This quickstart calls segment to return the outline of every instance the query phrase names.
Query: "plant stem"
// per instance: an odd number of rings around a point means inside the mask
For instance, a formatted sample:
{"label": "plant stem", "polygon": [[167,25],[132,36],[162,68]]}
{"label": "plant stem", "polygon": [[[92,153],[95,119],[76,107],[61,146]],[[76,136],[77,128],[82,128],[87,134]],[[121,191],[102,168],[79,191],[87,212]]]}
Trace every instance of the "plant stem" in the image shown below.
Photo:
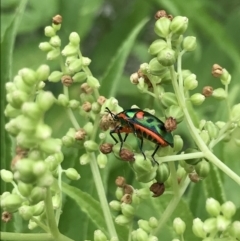
{"label": "plant stem", "polygon": [[166,156],[159,158],[156,158],[157,162],[158,160],[159,159],[159,163],[165,162],[169,162],[182,160],[195,159],[199,158],[203,158],[204,156],[203,152],[195,152],[197,153],[192,153],[177,155]]}
{"label": "plant stem", "polygon": [[2,240],[6,240],[11,241],[11,240],[15,241],[52,241],[56,240],[50,235],[52,234],[45,234],[40,233],[36,234],[26,233],[28,234],[22,233],[18,233],[4,232],[0,232],[1,241]]}

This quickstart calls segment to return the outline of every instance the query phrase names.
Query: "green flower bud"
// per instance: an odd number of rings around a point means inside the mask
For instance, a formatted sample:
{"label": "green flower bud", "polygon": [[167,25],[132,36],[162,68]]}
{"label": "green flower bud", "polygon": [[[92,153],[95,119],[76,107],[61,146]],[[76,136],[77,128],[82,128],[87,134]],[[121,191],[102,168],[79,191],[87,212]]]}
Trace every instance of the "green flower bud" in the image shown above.
{"label": "green flower bud", "polygon": [[97,157],[97,161],[99,168],[104,168],[106,166],[107,162],[107,160],[108,160],[106,155],[102,153],[100,153]]}
{"label": "green flower bud", "polygon": [[16,90],[12,92],[11,95],[12,101],[9,103],[15,108],[21,108],[22,104],[27,101],[29,97],[28,96],[25,92],[18,90]]}
{"label": "green flower bud", "polygon": [[62,142],[64,146],[69,147],[73,146],[75,143],[75,138],[67,135],[62,137]]}
{"label": "green flower bud", "polygon": [[47,170],[47,164],[43,161],[36,161],[35,163],[34,161],[33,170],[34,175],[38,176],[42,176]]}
{"label": "green flower bud", "polygon": [[231,120],[235,122],[235,121],[239,121],[240,119],[240,103],[235,105],[234,105],[231,110],[230,116]]}
{"label": "green flower bud", "polygon": [[205,98],[205,96],[199,93],[197,93],[193,94],[190,98],[190,102],[191,100],[192,104],[196,105],[200,105],[204,102]]}
{"label": "green flower bud", "polygon": [[86,153],[84,154],[81,156],[80,155],[80,159],[78,160],[80,160],[80,164],[83,165],[85,165],[89,163],[92,159],[90,155],[91,154]]}
{"label": "green flower bud", "polygon": [[18,160],[18,161],[15,165],[16,171],[18,171],[19,172],[21,181],[25,182],[26,183],[30,183],[34,181],[35,179],[35,177],[33,173],[33,167],[34,161],[31,161],[33,160],[26,158],[25,158]]}
{"label": "green flower bud", "polygon": [[157,58],[158,62],[164,66],[169,66],[173,65],[176,61],[176,55],[175,51],[169,48],[166,48],[162,50],[158,53]]}
{"label": "green flower bud", "polygon": [[51,137],[52,131],[51,127],[45,124],[38,124],[36,129],[35,136],[37,138],[41,140],[44,140]]}
{"label": "green flower bud", "polygon": [[50,50],[47,54],[46,59],[51,61],[52,60],[53,60],[59,57],[60,55],[60,50],[61,49],[58,48]]}
{"label": "green flower bud", "polygon": [[33,102],[25,102],[22,106],[21,108],[22,112],[23,115],[30,118],[34,120],[38,120],[40,119],[42,115],[42,111],[41,110],[37,104]]}
{"label": "green flower bud", "polygon": [[14,181],[13,180],[13,173],[10,171],[3,169],[1,171],[0,169],[0,174],[3,181],[7,183],[10,182]]}
{"label": "green flower bud", "polygon": [[135,231],[137,232],[136,235],[138,241],[146,241],[148,239],[148,235],[143,229],[139,228]]}
{"label": "green flower bud", "polygon": [[84,67],[86,67],[90,65],[91,61],[91,59],[87,57],[82,57],[82,63]]}
{"label": "green flower bud", "polygon": [[196,41],[196,37],[192,36],[188,36],[184,38],[183,43],[183,49],[186,51],[194,51],[196,49],[197,45]]}
{"label": "green flower bud", "polygon": [[150,226],[148,221],[140,219],[138,222],[138,224],[139,228],[140,228],[149,234],[151,234],[149,233],[153,230],[152,229]]}
{"label": "green flower bud", "polygon": [[203,160],[197,163],[195,167],[195,169],[196,173],[200,176],[199,177],[203,178],[207,177],[210,171],[210,166],[209,162],[204,159]]}
{"label": "green flower bud", "polygon": [[[37,179],[37,185],[40,187],[49,187],[53,184],[54,180],[52,173],[49,171],[50,172],[46,172],[41,176]],[[40,199],[39,201],[41,201]]]}
{"label": "green flower bud", "polygon": [[[171,76],[170,71],[167,70],[164,74],[161,75],[161,83],[166,83],[167,84],[171,82]],[[158,85],[157,84],[157,88],[162,87],[161,92],[160,93],[164,91],[164,88],[162,86]]]}
{"label": "green flower bud", "polygon": [[34,214],[33,210],[34,208],[32,206],[24,205],[22,206],[18,209],[18,210],[21,217],[25,220],[30,220],[32,218]]}
{"label": "green flower bud", "polygon": [[216,217],[220,214],[221,208],[220,203],[216,200],[212,198],[208,198],[206,202],[206,210],[211,216]]}
{"label": "green flower bud", "polygon": [[23,78],[19,75],[17,75],[16,77],[15,75],[13,82],[15,86],[15,89],[12,89],[10,93],[11,93],[15,90],[19,90],[29,94],[29,92],[30,94],[32,90],[32,86],[24,82]]}
{"label": "green flower bud", "polygon": [[119,212],[121,209],[121,203],[119,201],[115,200],[114,200],[110,202],[109,205],[112,210],[117,211]]}
{"label": "green flower bud", "polygon": [[88,76],[87,79],[87,83],[91,88],[95,89],[100,87],[99,81],[97,79],[92,76]]}
{"label": "green flower bud", "polygon": [[210,138],[209,134],[207,130],[202,130],[200,133],[200,135],[203,141],[207,144],[209,143],[210,139]]}
{"label": "green flower bud", "polygon": [[226,124],[226,123],[222,121],[218,121],[214,124],[220,129],[222,129]]}
{"label": "green flower bud", "polygon": [[240,221],[234,221],[231,225],[229,229],[229,232],[231,236],[235,238],[240,239]]}
{"label": "green flower bud", "polygon": [[54,71],[49,75],[48,80],[51,82],[59,82],[61,79],[63,75],[64,74],[60,71]]}
{"label": "green flower bud", "polygon": [[41,150],[48,154],[53,154],[57,152],[60,152],[61,150],[61,145],[60,141],[56,140],[58,139],[51,138],[49,138],[44,140],[40,143],[39,147]]}
{"label": "green flower bud", "polygon": [[218,89],[214,89],[212,95],[212,96],[218,100],[223,100],[227,98],[227,94],[223,88],[216,88]]}
{"label": "green flower bud", "polygon": [[60,47],[61,45],[61,40],[59,36],[58,35],[54,35],[56,36],[51,37],[49,43],[52,45],[50,46],[56,47]]}
{"label": "green flower bud", "polygon": [[173,105],[169,107],[165,110],[165,115],[167,118],[171,117],[175,119],[176,119],[177,123],[179,123],[183,120],[184,116],[182,109],[178,106],[177,105]]}
{"label": "green flower bud", "polygon": [[115,223],[122,226],[128,225],[132,219],[127,217],[123,215],[118,215],[115,219]]}
{"label": "green flower bud", "polygon": [[40,66],[39,67],[36,71],[36,77],[38,81],[43,81],[47,80],[50,73],[50,67],[48,65],[44,64]]}
{"label": "green flower bud", "polygon": [[69,40],[71,44],[78,47],[80,42],[80,35],[79,37],[78,33],[74,32],[72,32],[69,37]]}
{"label": "green flower bud", "polygon": [[206,236],[206,234],[203,229],[203,222],[198,218],[197,218],[193,220],[193,223],[192,230],[195,236],[196,236],[200,238],[205,238]]}
{"label": "green flower bud", "polygon": [[73,82],[80,83],[84,82],[87,78],[87,74],[84,72],[80,72],[76,73],[74,76],[73,74],[72,80],[73,78]]}
{"label": "green flower bud", "polygon": [[78,51],[78,46],[74,46],[74,45],[69,44],[65,46],[61,53],[62,53],[63,56],[68,56],[66,57],[70,56],[77,55]]}
{"label": "green flower bud", "polygon": [[64,107],[68,107],[69,104],[69,100],[67,96],[63,94],[59,94],[57,101],[58,104]]}
{"label": "green flower bud", "polygon": [[21,77],[22,76],[17,75],[16,77],[15,75],[13,82],[8,82],[5,84],[5,88],[7,92],[8,95],[10,93],[17,89],[16,86],[16,82],[20,79],[22,81],[23,81]]}
{"label": "green flower bud", "polygon": [[177,105],[177,100],[175,94],[171,92],[163,92],[160,96],[161,102],[163,105],[163,106],[167,108],[168,107],[172,105]]}
{"label": "green flower bud", "polygon": [[54,96],[50,91],[40,91],[36,99],[36,103],[37,103],[39,108],[44,111],[47,111],[52,106],[55,101],[55,97]]}
{"label": "green flower bud", "polygon": [[80,102],[76,100],[70,100],[69,103],[69,108],[73,109],[77,109],[80,105]]}
{"label": "green flower bud", "polygon": [[173,18],[173,21],[172,19],[169,29],[170,27],[171,32],[176,34],[179,35],[183,34],[186,30],[188,26],[188,18],[186,17],[181,16],[177,16]]}
{"label": "green flower bud", "polygon": [[135,162],[133,163],[133,167],[136,172],[147,172],[145,171],[149,172],[152,171],[153,166],[152,166],[151,162],[150,162],[146,160],[145,160],[143,156],[139,154],[136,154],[135,157]]}
{"label": "green flower bud", "polygon": [[155,236],[150,234],[147,241],[158,241],[158,237]]}
{"label": "green flower bud", "polygon": [[[28,229],[31,230],[36,229],[34,228],[38,227],[37,223],[33,221],[30,219],[28,225]],[[35,216],[35,218],[36,218],[36,217]]]}
{"label": "green flower bud", "polygon": [[163,163],[161,163],[158,167],[156,174],[155,180],[156,178],[157,182],[162,183],[164,183],[168,178],[170,174],[170,172],[167,164]]}
{"label": "green flower bud", "polygon": [[167,44],[165,40],[161,39],[158,39],[154,41],[150,46],[148,50],[148,52],[152,55],[156,55],[163,49],[167,47]]}
{"label": "green flower bud", "polygon": [[4,111],[4,115],[10,118],[14,118],[20,115],[21,113],[21,111],[20,110],[15,108],[9,104],[8,103]]}
{"label": "green flower bud", "polygon": [[157,35],[161,37],[165,38],[169,35],[170,31],[170,26],[171,22],[170,19],[166,18],[167,17],[163,17],[159,19],[155,22],[155,25],[154,30]]}
{"label": "green flower bud", "polygon": [[23,132],[19,132],[16,138],[18,145],[24,148],[32,148],[36,146],[36,144],[37,140],[32,136],[30,135],[32,134],[28,134]]}
{"label": "green flower bud", "polygon": [[72,61],[69,66],[69,70],[71,73],[75,73],[80,71],[82,68],[82,61],[81,59],[77,59],[73,61]]}
{"label": "green flower bud", "polygon": [[159,63],[160,62],[156,59],[158,58],[155,58],[151,59],[151,60],[149,64],[148,72],[153,75],[160,76],[161,76],[168,71],[166,67]]}
{"label": "green flower bud", "polygon": [[65,170],[65,173],[67,177],[71,180],[76,180],[80,179],[80,175],[79,174],[76,170],[77,169],[71,168],[67,168],[69,169]]}
{"label": "green flower bud", "polygon": [[119,200],[121,200],[122,196],[123,198],[124,193],[123,188],[117,187],[115,193],[116,198]]}
{"label": "green flower bud", "polygon": [[32,184],[28,184],[20,181],[18,181],[18,189],[20,193],[23,197],[28,197],[30,194],[33,188],[33,185]]}
{"label": "green flower bud", "polygon": [[39,49],[45,52],[48,52],[52,50],[53,49],[52,45],[48,42],[41,42],[39,45]]}
{"label": "green flower bud", "polygon": [[31,134],[35,131],[36,125],[36,121],[22,115],[21,115],[17,117],[18,121],[18,125],[17,123],[19,130],[20,130],[24,133],[27,134]]}
{"label": "green flower bud", "polygon": [[84,147],[85,147],[87,151],[91,152],[96,151],[99,149],[99,145],[95,142],[91,140],[86,141],[84,143]]}
{"label": "green flower bud", "polygon": [[121,210],[123,215],[129,218],[133,218],[135,213],[135,210],[133,206],[129,204],[123,203],[121,205]]}
{"label": "green flower bud", "polygon": [[139,205],[141,201],[140,198],[136,192],[134,192],[131,197],[132,199],[132,200],[131,204],[135,206],[138,206]]}
{"label": "green flower bud", "polygon": [[61,200],[59,194],[55,194],[57,195],[52,196],[52,201],[54,210],[55,209],[59,209],[61,204]]}
{"label": "green flower bud", "polygon": [[151,195],[151,193],[148,187],[144,188],[138,189],[136,193],[139,198],[144,199],[149,199]]}
{"label": "green flower bud", "polygon": [[203,228],[204,232],[208,233],[212,233],[216,231],[216,218],[209,218],[205,220],[203,224]]}
{"label": "green flower bud", "polygon": [[191,74],[189,75],[183,79],[184,83],[184,88],[187,90],[191,90],[195,89],[198,85],[198,81],[196,80],[196,76],[195,74]]}
{"label": "green flower bud", "polygon": [[218,217],[217,215],[216,222],[217,230],[221,232],[227,231],[226,230],[231,223],[231,222],[230,220],[225,218],[224,216],[220,215]]}
{"label": "green flower bud", "polygon": [[37,204],[39,202],[44,200],[46,195],[46,188],[41,187],[37,186],[33,188],[29,197],[29,202],[30,200],[31,204]]}
{"label": "green flower bud", "polygon": [[181,241],[178,239],[174,239],[171,241]]}
{"label": "green flower bud", "polygon": [[158,220],[154,217],[150,217],[149,222],[149,226],[153,229],[157,227],[158,225]]}
{"label": "green flower bud", "polygon": [[10,194],[8,195],[7,195],[3,198],[1,200],[1,206],[3,209],[4,210],[9,212],[13,212],[17,210],[22,204],[23,200],[16,194]]}
{"label": "green flower bud", "polygon": [[24,69],[19,70],[18,74],[20,75],[25,83],[26,84],[32,86],[35,84],[36,84],[37,80],[36,76],[36,72],[31,69],[27,68],[22,68]]}
{"label": "green flower bud", "polygon": [[178,235],[183,235],[185,231],[186,227],[186,225],[184,221],[180,218],[175,218],[173,222],[173,227],[175,231]]}
{"label": "green flower bud", "polygon": [[94,241],[107,241],[107,238],[105,234],[100,230],[96,230],[95,232],[94,230]]}
{"label": "green flower bud", "polygon": [[222,76],[221,74],[220,79],[223,85],[226,85],[230,84],[231,80],[231,76],[225,68],[223,68],[222,71]]}
{"label": "green flower bud", "polygon": [[34,216],[38,216],[42,214],[45,209],[45,206],[44,201],[40,201],[40,202],[33,206],[32,205],[33,209],[33,212]]}
{"label": "green flower bud", "polygon": [[44,30],[45,36],[50,37],[56,36],[55,35],[56,33],[53,27],[51,26],[47,26],[47,28],[46,26]]}
{"label": "green flower bud", "polygon": [[236,212],[236,207],[233,202],[229,201],[225,202],[225,203],[221,205],[221,211],[224,217],[228,219],[231,219],[234,215]]}
{"label": "green flower bud", "polygon": [[182,140],[181,136],[177,135],[174,135],[174,145],[173,152],[176,153],[177,153],[182,150],[183,146],[183,138]]}
{"label": "green flower bud", "polygon": [[137,87],[140,91],[141,93],[145,93],[143,92],[147,91],[148,87],[144,80],[145,79],[141,77],[141,78],[138,79],[138,82]]}

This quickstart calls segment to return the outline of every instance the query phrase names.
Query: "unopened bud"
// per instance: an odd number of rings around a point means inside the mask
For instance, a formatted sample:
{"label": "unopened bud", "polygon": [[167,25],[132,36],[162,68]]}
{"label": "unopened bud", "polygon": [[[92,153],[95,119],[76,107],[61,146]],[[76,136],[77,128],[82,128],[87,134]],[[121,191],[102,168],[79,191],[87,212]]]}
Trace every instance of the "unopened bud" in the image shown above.
{"label": "unopened bud", "polygon": [[206,236],[206,234],[203,229],[203,222],[198,218],[197,218],[193,220],[193,223],[192,230],[195,236],[196,236],[200,238],[205,238]]}
{"label": "unopened bud", "polygon": [[150,46],[148,50],[148,52],[152,55],[156,55],[162,50],[167,47],[167,45],[166,41],[162,39],[157,39],[159,40],[155,40]]}
{"label": "unopened bud", "polygon": [[190,98],[190,101],[195,105],[201,105],[205,99],[205,96],[199,93],[197,93],[193,94]]}
{"label": "unopened bud", "polygon": [[221,211],[223,215],[225,218],[230,219],[233,217],[236,212],[236,206],[230,201],[229,201],[225,202],[225,203],[221,205]]}
{"label": "unopened bud", "polygon": [[155,182],[157,183],[153,183],[150,187],[150,191],[153,192],[153,197],[157,197],[162,195],[163,194],[165,190],[165,186],[164,183]]}
{"label": "unopened bud", "polygon": [[227,98],[227,94],[225,90],[222,88],[216,88],[218,89],[214,89],[212,95],[212,96],[218,100],[223,100]]}
{"label": "unopened bud", "polygon": [[183,41],[183,49],[187,51],[194,51],[196,49],[197,45],[196,41],[196,37],[190,36],[186,37],[185,37]]}
{"label": "unopened bud", "polygon": [[79,37],[78,33],[74,32],[72,32],[69,37],[69,39],[70,43],[74,46],[77,46],[77,48],[80,42],[80,35]]}
{"label": "unopened bud", "polygon": [[176,16],[176,18],[175,16],[171,22],[170,27],[171,32],[179,35],[183,34],[186,30],[188,26],[188,18],[183,16]]}
{"label": "unopened bud", "polygon": [[215,63],[212,67],[212,74],[213,76],[218,78],[219,77],[223,74],[223,69],[220,65],[216,64]]}
{"label": "unopened bud", "polygon": [[71,180],[76,180],[80,179],[80,176],[78,172],[73,168],[67,168],[69,169],[65,170],[65,173],[67,177]]}
{"label": "unopened bud", "polygon": [[63,75],[63,73],[59,71],[54,71],[49,75],[48,80],[51,82],[59,82],[61,79]]}
{"label": "unopened bud", "polygon": [[158,53],[157,58],[158,62],[162,65],[165,66],[169,66],[173,65],[176,61],[176,55],[175,51],[169,48],[166,48],[162,50]]}
{"label": "unopened bud", "polygon": [[206,210],[211,216],[216,217],[220,214],[221,208],[220,203],[216,200],[212,198],[208,198],[206,202]]}
{"label": "unopened bud", "polygon": [[183,235],[184,231],[185,233],[186,226],[185,222],[180,218],[175,218],[173,222],[173,227],[175,231],[178,235]]}
{"label": "unopened bud", "polygon": [[74,74],[72,78],[73,82],[81,83],[85,81],[87,78],[87,74],[84,72],[79,72],[75,74],[75,76]]}
{"label": "unopened bud", "polygon": [[157,35],[161,37],[165,38],[169,35],[170,31],[170,26],[171,22],[168,18],[164,17],[163,17],[159,19],[158,19],[155,24],[154,30]]}
{"label": "unopened bud", "polygon": [[46,58],[48,59],[46,60],[53,60],[59,57],[60,55],[60,49],[58,48],[57,48],[50,50],[47,54]]}

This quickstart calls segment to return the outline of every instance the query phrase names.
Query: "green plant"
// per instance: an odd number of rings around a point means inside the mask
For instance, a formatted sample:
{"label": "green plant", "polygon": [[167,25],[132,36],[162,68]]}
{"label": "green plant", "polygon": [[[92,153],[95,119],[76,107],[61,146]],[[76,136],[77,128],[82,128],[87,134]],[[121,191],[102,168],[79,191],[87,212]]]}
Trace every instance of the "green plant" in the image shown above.
{"label": "green plant", "polygon": [[[240,185],[240,177],[214,154],[213,148],[223,140],[239,144],[239,140],[233,134],[240,129],[240,104],[231,105],[228,88],[232,78],[227,70],[218,65],[213,65],[213,75],[219,78],[223,88],[204,87],[203,92],[192,94],[198,83],[195,73],[182,69],[182,58],[188,52],[196,49],[196,38],[191,36],[183,37],[188,25],[188,18],[179,16],[173,18],[161,10],[157,15],[158,19],[155,24],[155,32],[160,37],[149,46],[149,53],[154,56],[149,62],[141,64],[140,69],[130,77],[131,82],[136,85],[142,95],[146,94],[156,102],[155,109],[144,109],[150,113],[167,117],[169,121],[164,124],[172,130],[185,123],[193,141],[188,143],[179,135],[174,135],[174,148],[166,147],[159,150],[155,156],[160,166],[151,164],[151,157],[154,147],[149,144],[146,161],[140,153],[133,138],[125,144],[120,157],[129,163],[124,163],[134,176],[135,181],[130,182],[122,177],[112,176],[117,186],[114,198],[105,194],[108,186],[104,183],[111,171],[109,159],[113,159],[114,165],[118,165],[115,156],[119,158],[119,145],[107,144],[109,127],[114,124],[111,118],[105,111],[105,106],[117,113],[122,110],[115,97],[106,98],[100,95],[102,86],[109,86],[111,92],[114,86],[109,74],[101,83],[92,74],[89,67],[91,60],[83,56],[79,46],[81,42],[79,35],[73,31],[69,36],[69,42],[63,48],[59,34],[62,18],[58,15],[53,18],[53,25],[45,27],[45,34],[50,41],[40,43],[39,48],[47,53],[47,60],[57,60],[60,67],[51,72],[49,65],[42,65],[35,71],[29,68],[22,68],[12,80],[6,83],[7,101],[4,113],[9,119],[5,126],[13,141],[8,146],[17,146],[11,165],[11,171],[1,169],[1,177],[4,183],[12,184],[13,188],[1,194],[1,206],[4,210],[3,219],[8,221],[10,213],[15,213],[15,218],[28,221],[28,230],[39,228],[46,233],[34,233],[24,234],[21,229],[18,236],[14,233],[2,232],[1,237],[6,240],[71,240],[61,227],[61,214],[65,201],[63,193],[75,200],[80,209],[86,214],[92,227],[85,239],[91,237],[94,229],[94,240],[158,240],[166,232],[165,241],[174,237],[165,225],[170,218],[181,217],[185,222],[178,218],[173,220],[173,228],[181,240],[200,240],[239,240],[239,221],[233,219],[237,207],[231,202],[226,202],[221,171]],[[182,198],[191,182],[202,182],[209,198],[206,203],[206,210],[212,216],[203,223],[198,219],[194,219],[192,230],[184,228],[190,226],[194,216]],[[198,120],[193,105],[201,105],[207,97],[223,101],[228,114],[226,119],[214,121]],[[54,111],[59,106],[65,110],[70,121],[65,122],[67,132],[63,135],[53,135],[54,119],[47,124],[48,111]],[[54,83],[62,82],[63,92],[55,97],[52,92],[44,90],[47,80]],[[127,45],[147,22],[143,19],[128,38]],[[90,168],[97,195],[91,192],[92,180],[81,171]],[[85,177],[78,181],[84,185],[82,189],[69,184],[69,180],[75,181],[80,178],[78,171]],[[80,99],[74,89],[81,83]],[[193,197],[189,203],[190,208],[198,203]],[[202,189],[191,188],[192,196]],[[78,232],[86,232],[87,227],[83,227]],[[115,60],[108,73],[114,70]],[[80,159],[81,167],[74,161]],[[217,200],[210,198],[213,194]],[[75,154],[68,154],[69,150]],[[116,213],[111,213],[110,208]],[[105,155],[111,152],[115,154]]]}

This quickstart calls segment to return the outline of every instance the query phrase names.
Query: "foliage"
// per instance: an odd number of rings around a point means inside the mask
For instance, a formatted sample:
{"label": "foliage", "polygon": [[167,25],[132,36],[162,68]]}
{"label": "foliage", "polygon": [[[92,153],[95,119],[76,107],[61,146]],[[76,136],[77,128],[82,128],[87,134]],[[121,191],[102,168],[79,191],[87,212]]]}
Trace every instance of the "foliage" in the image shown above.
{"label": "foliage", "polygon": [[[239,22],[240,5],[237,0],[227,3],[223,1],[191,1],[184,5],[179,1],[105,1],[101,0],[83,1],[46,1],[1,1],[1,110],[6,114],[1,116],[1,191],[2,222],[1,235],[2,240],[88,240],[124,240],[172,240],[177,237],[181,240],[218,240],[239,240],[240,188],[239,148],[240,140],[239,94],[240,86],[238,82],[240,57],[238,46],[240,34],[236,29]],[[154,149],[152,143],[144,141],[146,160],[141,155],[136,138],[131,133],[124,145],[125,155],[134,155],[135,162],[121,161],[120,144],[115,145],[112,153],[106,155],[99,151],[99,146],[103,152],[114,144],[107,130],[113,122],[105,111],[105,106],[116,114],[135,105],[157,116],[163,121],[172,117],[176,122],[170,124],[172,131],[177,123],[177,129],[173,131],[174,148],[160,148],[155,157],[160,165],[151,165],[151,155]],[[153,16],[160,8],[175,16],[181,15],[188,18],[163,17],[156,21]],[[63,20],[62,24],[49,25],[50,19],[57,13],[61,14]],[[160,197],[152,197],[149,186],[155,195]]]}

